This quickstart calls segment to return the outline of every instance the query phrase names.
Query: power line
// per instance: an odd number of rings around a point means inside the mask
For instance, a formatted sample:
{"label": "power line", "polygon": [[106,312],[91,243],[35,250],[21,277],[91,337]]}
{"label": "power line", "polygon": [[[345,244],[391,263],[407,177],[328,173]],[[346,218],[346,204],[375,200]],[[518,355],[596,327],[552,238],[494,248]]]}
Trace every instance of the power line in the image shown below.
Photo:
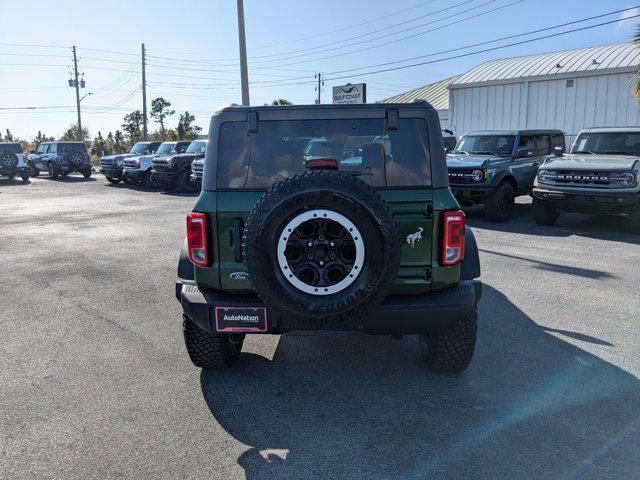
{"label": "power line", "polygon": [[[377,64],[330,72],[330,74],[346,73],[369,68],[373,68],[406,62],[457,51],[507,40],[535,34],[580,23],[621,13],[636,9],[637,7],[628,8],[569,22],[564,23],[527,32],[503,37],[489,41],[485,41],[473,44],[469,44],[464,46],[440,51],[427,54],[389,62],[385,62]],[[620,19],[622,22],[624,19]]]}
{"label": "power line", "polygon": [[[437,63],[450,60],[498,50],[515,46],[565,35],[594,28],[640,17],[640,13],[626,18],[613,20],[597,24],[539,37],[485,49],[435,60],[417,63],[369,72],[363,72],[357,75],[361,76],[381,73],[430,64]],[[332,77],[330,80],[336,80],[351,77],[348,75]]]}

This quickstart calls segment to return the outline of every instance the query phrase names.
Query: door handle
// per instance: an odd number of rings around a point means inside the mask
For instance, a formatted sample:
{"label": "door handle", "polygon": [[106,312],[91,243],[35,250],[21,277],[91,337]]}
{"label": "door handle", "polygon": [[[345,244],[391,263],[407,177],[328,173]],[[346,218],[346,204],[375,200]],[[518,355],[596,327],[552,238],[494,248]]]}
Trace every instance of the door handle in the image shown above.
{"label": "door handle", "polygon": [[243,263],[242,252],[242,245],[243,223],[243,219],[239,217],[235,217],[233,220],[233,244],[234,258],[235,262],[239,263]]}

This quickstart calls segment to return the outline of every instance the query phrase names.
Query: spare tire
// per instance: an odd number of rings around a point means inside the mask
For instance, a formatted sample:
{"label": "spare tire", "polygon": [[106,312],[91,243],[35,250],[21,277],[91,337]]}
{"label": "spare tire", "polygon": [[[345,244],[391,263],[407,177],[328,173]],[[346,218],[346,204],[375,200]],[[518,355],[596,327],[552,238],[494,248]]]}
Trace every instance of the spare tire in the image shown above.
{"label": "spare tire", "polygon": [[79,151],[75,150],[71,150],[68,154],[68,158],[71,165],[77,167],[83,164],[85,159],[84,155]]}
{"label": "spare tire", "polygon": [[8,169],[17,167],[18,163],[18,157],[12,152],[5,151],[0,153],[0,165],[3,167]]}
{"label": "spare tire", "polygon": [[309,171],[292,177],[275,185],[264,194],[250,214],[243,234],[243,256],[252,286],[267,307],[280,313],[285,317],[294,317],[303,321],[327,324],[337,324],[357,319],[374,309],[387,295],[396,279],[400,263],[400,242],[398,229],[391,210],[374,189],[353,175],[332,171]]}

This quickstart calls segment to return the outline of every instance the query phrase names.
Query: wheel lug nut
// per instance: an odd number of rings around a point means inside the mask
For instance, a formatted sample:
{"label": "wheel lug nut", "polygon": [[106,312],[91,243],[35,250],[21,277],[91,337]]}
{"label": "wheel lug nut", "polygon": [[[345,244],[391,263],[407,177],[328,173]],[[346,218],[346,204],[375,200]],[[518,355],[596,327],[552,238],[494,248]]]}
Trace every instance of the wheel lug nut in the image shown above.
{"label": "wheel lug nut", "polygon": [[319,265],[322,266],[324,265],[324,262],[323,261],[319,261]]}
{"label": "wheel lug nut", "polygon": [[324,237],[323,235],[319,235],[318,238],[319,241],[324,241]]}
{"label": "wheel lug nut", "polygon": [[313,242],[309,241],[311,242],[308,242],[307,246],[309,247],[313,247]]}
{"label": "wheel lug nut", "polygon": [[335,247],[335,242],[331,241],[330,244],[331,247]]}
{"label": "wheel lug nut", "polygon": [[308,257],[310,260],[314,258],[313,254],[309,254]]}
{"label": "wheel lug nut", "polygon": [[332,259],[332,260],[336,258],[335,255],[336,254],[330,254],[330,259]]}

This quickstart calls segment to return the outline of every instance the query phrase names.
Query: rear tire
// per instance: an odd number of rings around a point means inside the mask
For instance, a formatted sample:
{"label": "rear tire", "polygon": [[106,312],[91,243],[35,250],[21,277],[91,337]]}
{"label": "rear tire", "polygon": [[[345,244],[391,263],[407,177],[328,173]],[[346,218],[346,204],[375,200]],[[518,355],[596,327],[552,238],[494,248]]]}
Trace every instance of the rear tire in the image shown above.
{"label": "rear tire", "polygon": [[497,222],[504,222],[510,219],[515,203],[515,193],[511,184],[503,181],[486,198],[484,206],[484,212],[486,217],[492,221]]}
{"label": "rear tire", "polygon": [[545,202],[534,197],[532,205],[532,212],[533,218],[536,224],[544,226],[551,226],[555,224],[559,216],[559,212],[553,208]]}
{"label": "rear tire", "polygon": [[476,342],[477,332],[477,311],[475,307],[473,312],[467,317],[459,322],[452,330],[438,335],[428,334],[423,334],[419,335],[419,343],[422,357],[428,368],[434,371],[443,372],[461,372],[467,368],[473,356]]}
{"label": "rear tire", "polygon": [[32,171],[32,177],[38,177],[40,174],[40,170],[37,168],[33,168]]}
{"label": "rear tire", "polygon": [[119,178],[107,177],[106,176],[107,181],[113,184],[117,184],[121,181],[120,180]]}
{"label": "rear tire", "polygon": [[26,168],[21,174],[21,178],[23,182],[23,183],[27,183],[29,181],[30,177],[30,173]]}
{"label": "rear tire", "polygon": [[82,174],[85,179],[90,178],[92,173],[91,169],[86,169],[82,171]]}
{"label": "rear tire", "polygon": [[215,369],[228,368],[238,360],[242,347],[244,335],[231,335],[211,334],[201,329],[185,314],[183,314],[183,331],[186,348],[192,362],[195,366],[206,369]]}

